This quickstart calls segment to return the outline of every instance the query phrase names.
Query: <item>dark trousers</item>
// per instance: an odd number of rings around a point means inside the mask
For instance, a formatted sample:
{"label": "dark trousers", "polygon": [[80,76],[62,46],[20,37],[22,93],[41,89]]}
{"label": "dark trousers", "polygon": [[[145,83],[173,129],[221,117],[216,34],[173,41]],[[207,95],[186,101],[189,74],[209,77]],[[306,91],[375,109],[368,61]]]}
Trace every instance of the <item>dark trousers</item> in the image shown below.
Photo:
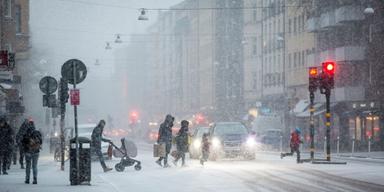
{"label": "dark trousers", "polygon": [[6,172],[8,164],[9,164],[9,152],[0,152],[0,163],[2,170],[3,173]]}
{"label": "dark trousers", "polygon": [[94,151],[95,149],[94,153],[95,152],[99,159],[101,165],[103,169],[106,169],[107,167],[105,163],[105,161],[102,153],[100,148],[95,148]]}
{"label": "dark trousers", "polygon": [[34,181],[35,180],[37,179],[37,175],[38,171],[37,167],[39,155],[39,153],[25,153],[26,165],[26,181],[29,181],[30,177],[30,172],[32,167],[33,176]]}
{"label": "dark trousers", "polygon": [[20,146],[19,149],[19,162],[20,166],[23,166],[24,164],[24,160],[25,154],[24,150],[22,146]]}
{"label": "dark trousers", "polygon": [[164,165],[168,165],[168,156],[170,152],[172,144],[171,142],[165,142],[166,146],[166,153],[165,157],[161,157],[157,160],[161,162],[163,159],[164,161]]}
{"label": "dark trousers", "polygon": [[177,156],[175,160],[177,162],[181,157],[182,161],[182,165],[185,165],[185,152],[181,150],[178,150],[177,152]]}
{"label": "dark trousers", "polygon": [[291,148],[291,152],[289,153],[284,153],[281,155],[286,156],[293,156],[293,155],[296,151],[297,157],[297,162],[300,162],[300,152],[299,147],[295,148]]}

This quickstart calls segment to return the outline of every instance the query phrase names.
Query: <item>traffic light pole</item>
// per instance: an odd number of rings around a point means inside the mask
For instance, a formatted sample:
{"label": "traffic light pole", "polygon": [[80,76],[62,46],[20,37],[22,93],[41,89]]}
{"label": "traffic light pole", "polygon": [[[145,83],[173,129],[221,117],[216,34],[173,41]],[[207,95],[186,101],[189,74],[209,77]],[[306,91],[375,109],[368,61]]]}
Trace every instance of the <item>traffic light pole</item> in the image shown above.
{"label": "traffic light pole", "polygon": [[326,114],[325,112],[326,120],[326,124],[325,122],[326,128],[326,159],[327,161],[331,161],[330,148],[330,131],[331,121],[330,104],[330,99],[331,91],[328,87],[326,90],[325,88],[326,104]]}
{"label": "traffic light pole", "polygon": [[[79,171],[80,173],[79,154],[79,146],[78,131],[78,127],[77,110],[77,105],[74,105],[74,115],[75,131],[76,153],[76,164],[77,172],[76,170],[77,179],[78,183],[80,180],[80,176]],[[77,80],[76,65],[76,64],[77,63],[73,62],[73,80],[74,78],[73,88],[76,89]]]}
{"label": "traffic light pole", "polygon": [[314,110],[315,112],[314,105],[314,92],[312,91],[310,91],[310,109],[309,107],[310,115],[310,141],[311,139],[310,148],[310,156],[312,162],[314,159]]}
{"label": "traffic light pole", "polygon": [[61,151],[61,170],[64,171],[64,166],[65,146],[64,130],[65,124],[65,103],[61,102],[60,101],[60,105],[62,105],[60,111],[61,111],[60,120],[60,133],[61,147],[60,145]]}

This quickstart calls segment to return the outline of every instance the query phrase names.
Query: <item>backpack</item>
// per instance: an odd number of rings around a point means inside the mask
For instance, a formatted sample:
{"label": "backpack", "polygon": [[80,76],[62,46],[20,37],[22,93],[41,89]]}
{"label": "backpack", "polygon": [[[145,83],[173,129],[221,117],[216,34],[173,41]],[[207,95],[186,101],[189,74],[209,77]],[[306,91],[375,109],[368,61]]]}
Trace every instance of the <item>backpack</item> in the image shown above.
{"label": "backpack", "polygon": [[27,142],[28,140],[27,147],[30,149],[28,150],[36,151],[40,149],[41,147],[40,137],[40,133],[36,130],[34,130],[27,139],[28,139]]}

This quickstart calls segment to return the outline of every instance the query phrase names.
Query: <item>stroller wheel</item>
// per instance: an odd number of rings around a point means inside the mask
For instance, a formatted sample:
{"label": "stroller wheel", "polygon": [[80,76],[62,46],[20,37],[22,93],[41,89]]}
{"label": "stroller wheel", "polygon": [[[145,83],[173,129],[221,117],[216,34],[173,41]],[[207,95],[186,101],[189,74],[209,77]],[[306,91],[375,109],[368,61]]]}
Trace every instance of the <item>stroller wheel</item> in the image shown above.
{"label": "stroller wheel", "polygon": [[121,163],[117,163],[115,166],[116,171],[121,172],[123,172],[125,168]]}
{"label": "stroller wheel", "polygon": [[134,168],[136,171],[140,171],[142,167],[141,166],[140,164],[136,164],[134,167]]}

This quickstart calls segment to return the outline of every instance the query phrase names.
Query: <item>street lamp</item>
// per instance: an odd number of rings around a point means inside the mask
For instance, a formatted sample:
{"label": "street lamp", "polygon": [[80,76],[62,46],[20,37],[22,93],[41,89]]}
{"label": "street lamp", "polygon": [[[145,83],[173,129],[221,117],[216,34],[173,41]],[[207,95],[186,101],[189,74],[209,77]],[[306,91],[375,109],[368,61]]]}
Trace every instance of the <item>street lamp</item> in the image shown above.
{"label": "street lamp", "polygon": [[138,18],[138,20],[143,20],[144,21],[148,20],[148,18],[146,14],[146,10],[143,8],[141,9],[140,10],[140,14]]}

